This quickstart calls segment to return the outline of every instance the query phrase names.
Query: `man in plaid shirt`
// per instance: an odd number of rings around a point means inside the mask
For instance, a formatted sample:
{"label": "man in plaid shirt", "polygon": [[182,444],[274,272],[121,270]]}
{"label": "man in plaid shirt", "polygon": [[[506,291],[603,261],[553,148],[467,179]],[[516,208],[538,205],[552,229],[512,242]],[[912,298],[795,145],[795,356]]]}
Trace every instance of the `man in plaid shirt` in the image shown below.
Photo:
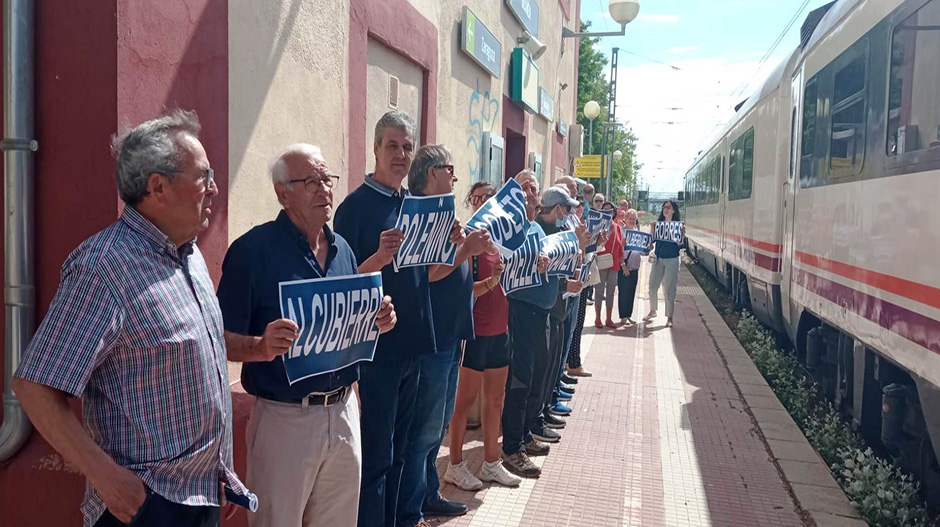
{"label": "man in plaid shirt", "polygon": [[[166,117],[143,123],[116,141],[118,190],[126,206],[120,220],[83,242],[64,262],[59,289],[17,372],[13,387],[35,426],[49,443],[88,478],[82,509],[85,527],[124,525],[218,526],[225,486],[241,496],[248,492],[233,471],[231,409],[221,313],[203,257],[195,243],[196,236],[208,227],[211,201],[218,192],[206,154],[198,139],[199,123],[195,113],[176,110]],[[67,397],[82,397],[84,428],[72,411]]]}

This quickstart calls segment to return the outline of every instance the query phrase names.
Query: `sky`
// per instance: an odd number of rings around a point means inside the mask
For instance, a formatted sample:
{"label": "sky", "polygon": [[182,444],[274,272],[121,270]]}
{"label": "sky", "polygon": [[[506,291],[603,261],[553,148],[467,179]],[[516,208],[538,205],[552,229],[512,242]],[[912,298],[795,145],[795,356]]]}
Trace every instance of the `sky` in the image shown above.
{"label": "sky", "polygon": [[[782,60],[799,45],[800,27],[810,11],[826,4],[830,0],[641,0],[640,15],[627,27],[625,36],[603,37],[595,48],[610,58],[611,47],[619,47],[617,102],[617,119],[638,136],[637,159],[643,165],[638,178],[654,192],[682,191],[684,175],[698,153],[734,114],[733,107],[753,93]],[[620,26],[608,16],[608,0],[581,0],[581,19],[592,23],[591,31],[618,31]],[[760,61],[782,33],[783,38],[764,64]],[[799,17],[784,35],[788,23],[799,11]]]}

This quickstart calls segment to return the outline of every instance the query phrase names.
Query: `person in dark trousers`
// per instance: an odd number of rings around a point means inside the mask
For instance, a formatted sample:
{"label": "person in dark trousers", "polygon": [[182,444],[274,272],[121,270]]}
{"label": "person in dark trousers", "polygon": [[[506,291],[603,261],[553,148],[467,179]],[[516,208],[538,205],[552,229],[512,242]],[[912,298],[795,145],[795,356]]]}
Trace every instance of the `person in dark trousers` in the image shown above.
{"label": "person in dark trousers", "polygon": [[[477,229],[467,236],[465,243],[457,249],[453,266],[435,266],[429,271],[431,302],[437,353],[424,355],[418,358],[418,383],[415,407],[415,418],[410,429],[398,499],[396,526],[407,527],[423,524],[425,514],[456,516],[467,512],[466,504],[447,500],[440,495],[436,461],[446,424],[453,412],[461,354],[461,341],[473,338],[472,303],[473,281],[467,258],[479,254],[490,245],[489,233],[484,229]],[[451,153],[442,145],[424,145],[417,150],[408,177],[408,186],[413,195],[424,196],[451,194],[457,179]]]}
{"label": "person in dark trousers", "polygon": [[[512,352],[502,419],[503,435],[503,464],[509,471],[526,478],[538,477],[542,471],[530,459],[530,455],[548,455],[549,446],[533,438],[528,426],[541,412],[541,407],[538,403],[539,378],[535,371],[543,372],[545,368],[537,370],[537,361],[547,363],[549,350],[549,311],[554,304],[558,286],[558,279],[546,279],[543,285],[509,293],[509,330]],[[539,184],[533,171],[526,169],[515,176],[526,197],[526,213],[531,222],[528,233],[544,238],[545,234],[540,225],[535,221],[539,208]],[[539,272],[544,273],[547,268],[547,257],[539,256]],[[530,393],[535,395],[534,404],[530,405]]]}
{"label": "person in dark trousers", "polygon": [[[635,251],[626,251],[621,258],[621,264],[618,279],[618,311],[624,325],[632,325],[636,323],[632,318],[634,309],[635,299],[642,253]],[[638,230],[637,213],[635,209],[628,209],[625,215],[624,223],[626,230]]]}
{"label": "person in dark trousers", "polygon": [[[418,383],[418,363],[421,357],[436,352],[435,337],[427,266],[408,267],[395,270],[392,261],[403,240],[403,232],[395,228],[403,199],[409,192],[401,186],[413,162],[416,129],[413,119],[402,111],[394,110],[383,115],[376,125],[374,139],[375,172],[366,176],[363,184],[348,195],[335,213],[334,230],[345,238],[356,255],[360,273],[381,271],[384,292],[396,299],[396,311],[401,315],[394,329],[380,336],[373,361],[360,364],[359,394],[361,399],[362,471],[358,527],[394,527],[401,479],[409,431],[413,419]],[[458,221],[450,236],[453,241],[462,245],[463,237]]]}
{"label": "person in dark trousers", "polygon": [[[225,258],[217,294],[223,316],[228,360],[244,363],[241,372],[242,384],[248,393],[256,396],[247,427],[247,483],[258,493],[259,511],[248,515],[250,527],[265,527],[326,525],[356,527],[362,455],[361,448],[359,400],[354,392],[360,365],[353,363],[333,372],[310,376],[291,384],[288,380],[282,356],[290,350],[298,336],[297,323],[281,316],[280,282],[304,279],[324,279],[358,274],[356,258],[346,241],[327,226],[332,216],[334,183],[340,178],[330,172],[319,148],[306,143],[289,146],[273,163],[270,171],[274,191],[283,209],[274,220],[255,227],[232,243]],[[390,297],[385,297],[375,325],[384,333],[396,324]]]}
{"label": "person in dark trousers", "polygon": [[[570,280],[565,277],[558,277],[558,287],[554,303],[550,309],[549,324],[549,343],[547,359],[544,363],[536,357],[536,374],[540,387],[537,393],[530,394],[530,405],[538,404],[540,409],[536,416],[530,416],[528,428],[534,438],[542,442],[551,443],[558,442],[562,436],[546,423],[546,416],[553,413],[554,393],[561,372],[562,358],[565,339],[564,330],[564,323],[568,310],[568,301],[564,293],[579,294],[583,285],[574,279]],[[553,187],[546,190],[542,195],[540,209],[536,221],[547,235],[555,234],[565,229],[566,219],[578,202],[571,198],[564,188]],[[585,232],[585,242],[590,241]]]}

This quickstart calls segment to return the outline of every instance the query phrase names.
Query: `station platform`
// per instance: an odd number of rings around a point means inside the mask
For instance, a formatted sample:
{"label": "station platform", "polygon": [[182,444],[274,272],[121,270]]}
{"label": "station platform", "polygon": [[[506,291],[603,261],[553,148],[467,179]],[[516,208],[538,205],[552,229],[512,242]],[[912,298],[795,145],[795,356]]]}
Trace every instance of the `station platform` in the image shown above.
{"label": "station platform", "polygon": [[[665,328],[664,304],[660,304],[659,317],[647,324],[614,330],[593,328],[593,307],[589,305],[582,345],[584,366],[595,375],[580,380],[560,443],[552,445],[549,456],[532,458],[543,470],[540,478],[526,480],[516,489],[488,485],[474,493],[441,482],[444,497],[470,504],[468,514],[454,518],[428,517],[430,524],[467,527],[641,526],[767,527],[812,525],[782,469],[742,392],[723,349],[738,344],[693,277],[682,266],[673,328]],[[468,432],[464,455],[475,474],[482,463],[482,438],[480,429]],[[805,486],[812,495],[832,494],[837,502],[841,493],[827,482],[832,479],[823,465],[824,474],[814,474]],[[645,315],[649,308],[646,282],[649,266],[642,265],[634,319]],[[781,427],[785,446],[796,451],[808,448],[799,431]],[[820,525],[856,525],[850,509],[845,516],[826,515],[835,521],[818,521]],[[756,383],[743,389],[779,405],[768,388]],[[446,439],[437,462],[442,475],[449,458]],[[798,462],[818,471],[820,461],[809,458]],[[740,345],[732,362],[742,360]]]}

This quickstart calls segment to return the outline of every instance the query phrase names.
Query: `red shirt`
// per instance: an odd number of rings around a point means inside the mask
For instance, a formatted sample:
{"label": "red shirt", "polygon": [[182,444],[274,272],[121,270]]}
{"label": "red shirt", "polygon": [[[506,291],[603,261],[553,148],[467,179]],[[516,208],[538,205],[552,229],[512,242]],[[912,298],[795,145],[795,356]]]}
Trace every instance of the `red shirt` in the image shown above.
{"label": "red shirt", "polygon": [[[475,336],[496,336],[508,332],[508,302],[501,286],[497,285],[493,290],[476,299],[473,311]],[[500,257],[499,253],[493,254],[484,253],[476,257],[475,281],[485,280],[491,276],[494,267]]]}
{"label": "red shirt", "polygon": [[623,249],[625,241],[621,229],[621,224],[614,222],[611,229],[605,246],[605,250],[599,253],[609,253],[613,255],[613,265],[608,269],[613,270],[618,270],[623,259]]}

